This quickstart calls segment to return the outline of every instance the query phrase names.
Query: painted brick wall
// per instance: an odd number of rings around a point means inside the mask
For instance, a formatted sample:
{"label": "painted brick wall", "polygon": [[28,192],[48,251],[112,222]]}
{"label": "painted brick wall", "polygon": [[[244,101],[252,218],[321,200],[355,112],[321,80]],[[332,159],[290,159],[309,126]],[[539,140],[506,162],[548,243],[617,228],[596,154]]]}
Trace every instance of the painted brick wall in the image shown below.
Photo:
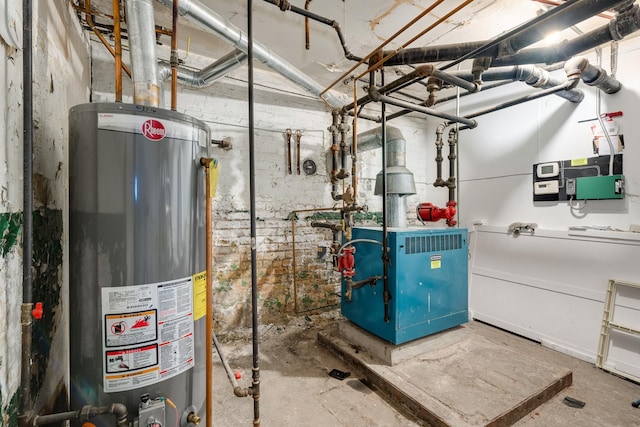
{"label": "painted brick wall", "polygon": [[[67,158],[67,111],[71,105],[88,101],[90,78],[89,47],[68,1],[61,0],[33,3],[33,22],[34,164],[34,242],[33,264],[34,299],[44,302],[45,317],[34,326],[32,387],[35,409],[47,411],[56,404],[64,406],[67,399],[67,371],[59,367],[68,364],[68,343],[66,302],[68,289],[67,241],[65,237],[68,175]],[[0,37],[0,51],[5,60],[0,61],[0,143],[3,148],[0,152],[0,290],[0,425],[16,425],[21,358],[20,307],[22,300],[22,271],[23,255],[21,250],[23,214],[22,175],[23,130],[22,87],[22,17],[21,2],[7,2],[7,24],[15,30],[15,47],[11,36]]]}
{"label": "painted brick wall", "polygon": [[[330,112],[323,103],[279,76],[257,67],[255,71],[256,163],[258,281],[260,293],[259,304],[261,323],[284,323],[289,316],[319,308],[337,307],[340,275],[332,270],[331,258],[318,259],[318,246],[329,246],[332,236],[330,231],[310,227],[313,212],[298,213],[295,223],[296,259],[294,282],[291,212],[295,210],[334,207],[330,194],[329,172],[326,167],[325,156],[331,144],[331,136],[327,129],[331,122]],[[227,333],[236,327],[251,325],[250,289],[251,285],[249,211],[247,70],[244,66],[205,89],[197,91],[180,86],[177,110],[203,120],[210,126],[213,139],[231,138],[233,147],[231,151],[216,150],[214,155],[220,163],[220,173],[213,213],[214,288],[216,328]],[[393,125],[401,128],[414,152],[408,159],[408,167],[414,172],[420,195],[408,197],[408,212],[413,212],[417,203],[423,200],[435,177],[435,169],[430,166],[430,177],[426,174],[427,162],[433,162],[433,137],[422,119],[407,117],[396,121]],[[114,101],[113,61],[100,45],[93,44],[93,100],[98,101]],[[359,199],[377,213],[381,210],[381,199],[373,194],[375,177],[381,168],[380,151],[369,151],[360,155],[359,184]],[[318,165],[318,174],[311,176],[297,175],[295,169],[295,148],[293,152],[293,175],[287,174],[286,140],[283,132],[288,128],[302,130],[301,160],[312,158]],[[210,64],[211,60],[190,54],[186,64],[198,69]],[[446,200],[446,190],[432,192],[432,201],[442,203]],[[126,80],[124,86],[125,101],[131,101],[131,86]],[[360,120],[358,132],[377,126]],[[170,52],[164,47],[159,47],[159,57],[168,58]]]}

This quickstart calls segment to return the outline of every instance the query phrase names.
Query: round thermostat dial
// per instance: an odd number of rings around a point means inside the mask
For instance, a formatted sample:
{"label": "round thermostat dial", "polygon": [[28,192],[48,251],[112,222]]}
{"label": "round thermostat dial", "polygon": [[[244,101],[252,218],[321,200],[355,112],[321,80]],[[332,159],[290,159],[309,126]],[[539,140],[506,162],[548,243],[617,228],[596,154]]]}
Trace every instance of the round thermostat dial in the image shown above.
{"label": "round thermostat dial", "polygon": [[313,175],[316,173],[317,169],[316,163],[313,160],[309,159],[305,159],[302,166],[304,171],[305,175]]}

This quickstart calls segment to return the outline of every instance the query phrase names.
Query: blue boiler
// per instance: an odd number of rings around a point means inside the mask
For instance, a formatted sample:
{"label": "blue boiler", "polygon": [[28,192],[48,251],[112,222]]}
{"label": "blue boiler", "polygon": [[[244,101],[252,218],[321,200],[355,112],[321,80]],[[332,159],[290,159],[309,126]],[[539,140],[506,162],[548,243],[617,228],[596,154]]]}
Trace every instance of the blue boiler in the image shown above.
{"label": "blue boiler", "polygon": [[[346,285],[343,279],[342,288],[341,312],[347,319],[373,334],[394,344],[401,344],[468,322],[468,229],[431,229],[419,228],[397,229],[391,228],[387,230],[390,261],[388,272],[390,298],[389,305],[389,322],[384,322],[383,279],[378,280],[374,286],[367,284],[352,290],[351,302],[346,300]],[[352,244],[356,249],[354,282],[383,274],[381,245],[360,242]],[[370,239],[382,242],[382,229],[378,227],[359,227],[353,229],[352,239]]]}

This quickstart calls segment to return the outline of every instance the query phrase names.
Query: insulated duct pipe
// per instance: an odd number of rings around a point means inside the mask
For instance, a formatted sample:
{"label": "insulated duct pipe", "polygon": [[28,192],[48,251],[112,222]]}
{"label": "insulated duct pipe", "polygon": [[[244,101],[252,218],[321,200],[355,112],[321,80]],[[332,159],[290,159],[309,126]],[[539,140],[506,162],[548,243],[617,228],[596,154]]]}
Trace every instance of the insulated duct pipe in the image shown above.
{"label": "insulated duct pipe", "polygon": [[[177,72],[177,81],[181,84],[195,88],[201,88],[209,86],[232,71],[247,63],[247,54],[240,50],[236,49],[222,57],[210,65],[198,71],[191,70],[184,67],[178,67]],[[158,61],[158,75],[160,81],[168,80],[171,76],[172,71],[170,63],[163,61]]]}
{"label": "insulated duct pipe", "polygon": [[[495,81],[504,80],[521,81],[532,87],[546,89],[557,86],[564,83],[564,81],[553,77],[548,71],[533,65],[523,65],[521,66],[491,68],[482,74],[482,81]],[[574,103],[578,103],[582,101],[584,97],[584,93],[578,89],[572,89],[565,91],[557,92],[556,95]],[[452,73],[462,79],[470,81],[474,79],[473,73],[468,72],[463,73]]]}
{"label": "insulated duct pipe", "polygon": [[[564,29],[583,21],[606,10],[622,5],[623,7],[633,2],[633,0],[571,0],[517,27],[516,32],[510,32],[493,40],[478,42],[404,49],[385,62],[385,66],[414,64],[455,60],[472,52],[478,51],[469,58],[490,56],[494,58],[499,57],[504,53],[516,52],[523,48],[543,39],[550,32]],[[391,55],[394,51],[382,51],[381,56]],[[493,45],[489,48],[483,49],[487,45]],[[508,63],[495,64],[496,65],[508,65]]]}
{"label": "insulated duct pipe", "polygon": [[[158,75],[153,0],[126,0],[127,11],[128,35],[130,42],[130,54],[133,74],[134,94],[134,104],[141,105],[159,107],[160,103],[160,90],[158,82]],[[173,8],[173,0],[168,0],[169,6]]]}
{"label": "insulated duct pipe", "polygon": [[[187,17],[202,28],[218,36],[244,52],[248,51],[248,36],[234,25],[212,10],[197,0],[181,0],[179,6],[179,13]],[[263,45],[258,42],[254,41],[253,46],[255,57],[276,72],[318,97],[323,91],[323,87],[315,81],[281,57]],[[332,94],[326,93],[323,98],[331,107],[336,108],[341,106],[342,102]],[[172,7],[172,0],[157,0],[167,7]]]}
{"label": "insulated duct pipe", "polygon": [[622,87],[622,83],[607,74],[605,70],[597,66],[590,64],[588,59],[583,57],[575,57],[565,63],[564,67],[568,78],[571,79],[577,77],[581,79],[586,84],[590,86],[594,86],[608,94],[612,94],[618,92]]}
{"label": "insulated duct pipe", "polygon": [[606,43],[613,41],[618,41],[640,29],[640,9],[638,5],[637,4],[619,14],[610,20],[608,24],[590,32],[550,47],[525,49],[515,54],[496,58],[492,64],[497,66],[536,63],[552,63],[564,61],[579,53],[589,50]]}

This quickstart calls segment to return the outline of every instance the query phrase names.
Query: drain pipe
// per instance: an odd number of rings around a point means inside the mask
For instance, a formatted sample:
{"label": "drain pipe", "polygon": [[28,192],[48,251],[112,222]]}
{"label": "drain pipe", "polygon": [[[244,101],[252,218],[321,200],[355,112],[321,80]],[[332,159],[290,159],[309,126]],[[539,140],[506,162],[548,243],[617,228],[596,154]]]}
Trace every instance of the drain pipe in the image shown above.
{"label": "drain pipe", "polygon": [[[260,426],[260,414],[259,410],[260,388],[259,349],[258,310],[258,292],[257,259],[256,202],[255,163],[255,125],[254,102],[254,49],[252,5],[252,0],[247,0],[247,30],[248,38],[247,43],[248,65],[248,110],[249,132],[249,170],[250,222],[251,250],[251,289],[253,357],[252,378],[252,384],[251,388],[254,401],[254,416],[253,425],[256,427]],[[206,425],[210,427],[211,423]]]}
{"label": "drain pipe", "polygon": [[29,427],[34,427],[56,423],[57,424],[67,421],[72,420],[88,421],[97,416],[102,415],[111,414],[115,416],[116,420],[116,427],[128,427],[128,413],[126,405],[119,403],[114,403],[109,406],[97,407],[88,405],[79,410],[41,416],[35,416],[31,422]]}
{"label": "drain pipe", "polygon": [[[198,71],[191,70],[185,67],[177,67],[177,81],[181,84],[194,88],[201,88],[208,87],[221,78],[243,65],[247,62],[247,55],[240,50],[235,49],[208,66]],[[160,81],[165,81],[172,77],[172,68],[169,62],[163,61],[158,61],[158,77]]]}
{"label": "drain pipe", "polygon": [[217,351],[224,368],[227,374],[227,376],[233,388],[233,392],[236,397],[245,397],[250,396],[252,392],[251,388],[246,388],[240,387],[237,381],[236,377],[223,353],[221,346],[214,332],[212,334],[213,343]]}
{"label": "drain pipe", "polygon": [[33,223],[33,118],[33,84],[32,23],[32,0],[23,0],[23,183],[23,271],[21,317],[21,372],[19,425],[25,426],[32,410],[31,387],[32,318],[33,294],[32,267]]}
{"label": "drain pipe", "polygon": [[349,152],[349,148],[346,142],[346,136],[350,129],[349,125],[347,123],[347,114],[343,112],[340,115],[340,120],[339,129],[340,135],[341,167],[337,175],[337,179],[344,179],[349,177],[349,171],[346,169]]}
{"label": "drain pipe", "polygon": [[[127,9],[128,31],[129,40],[134,42],[130,43],[130,54],[133,74],[134,94],[134,104],[155,107],[160,107],[160,90],[158,82],[158,69],[157,62],[153,0],[126,0]],[[169,0],[172,8],[174,0]]]}
{"label": "drain pipe", "polygon": [[[244,32],[215,12],[198,0],[181,0],[179,4],[179,13],[187,17],[201,28],[216,35],[244,52],[248,52],[248,37]],[[323,87],[290,63],[265,46],[254,41],[253,46],[255,57],[276,72],[313,94],[322,98],[332,108],[339,108],[343,104],[337,97],[329,93],[323,93]],[[161,4],[172,8],[173,0],[158,0]]]}

